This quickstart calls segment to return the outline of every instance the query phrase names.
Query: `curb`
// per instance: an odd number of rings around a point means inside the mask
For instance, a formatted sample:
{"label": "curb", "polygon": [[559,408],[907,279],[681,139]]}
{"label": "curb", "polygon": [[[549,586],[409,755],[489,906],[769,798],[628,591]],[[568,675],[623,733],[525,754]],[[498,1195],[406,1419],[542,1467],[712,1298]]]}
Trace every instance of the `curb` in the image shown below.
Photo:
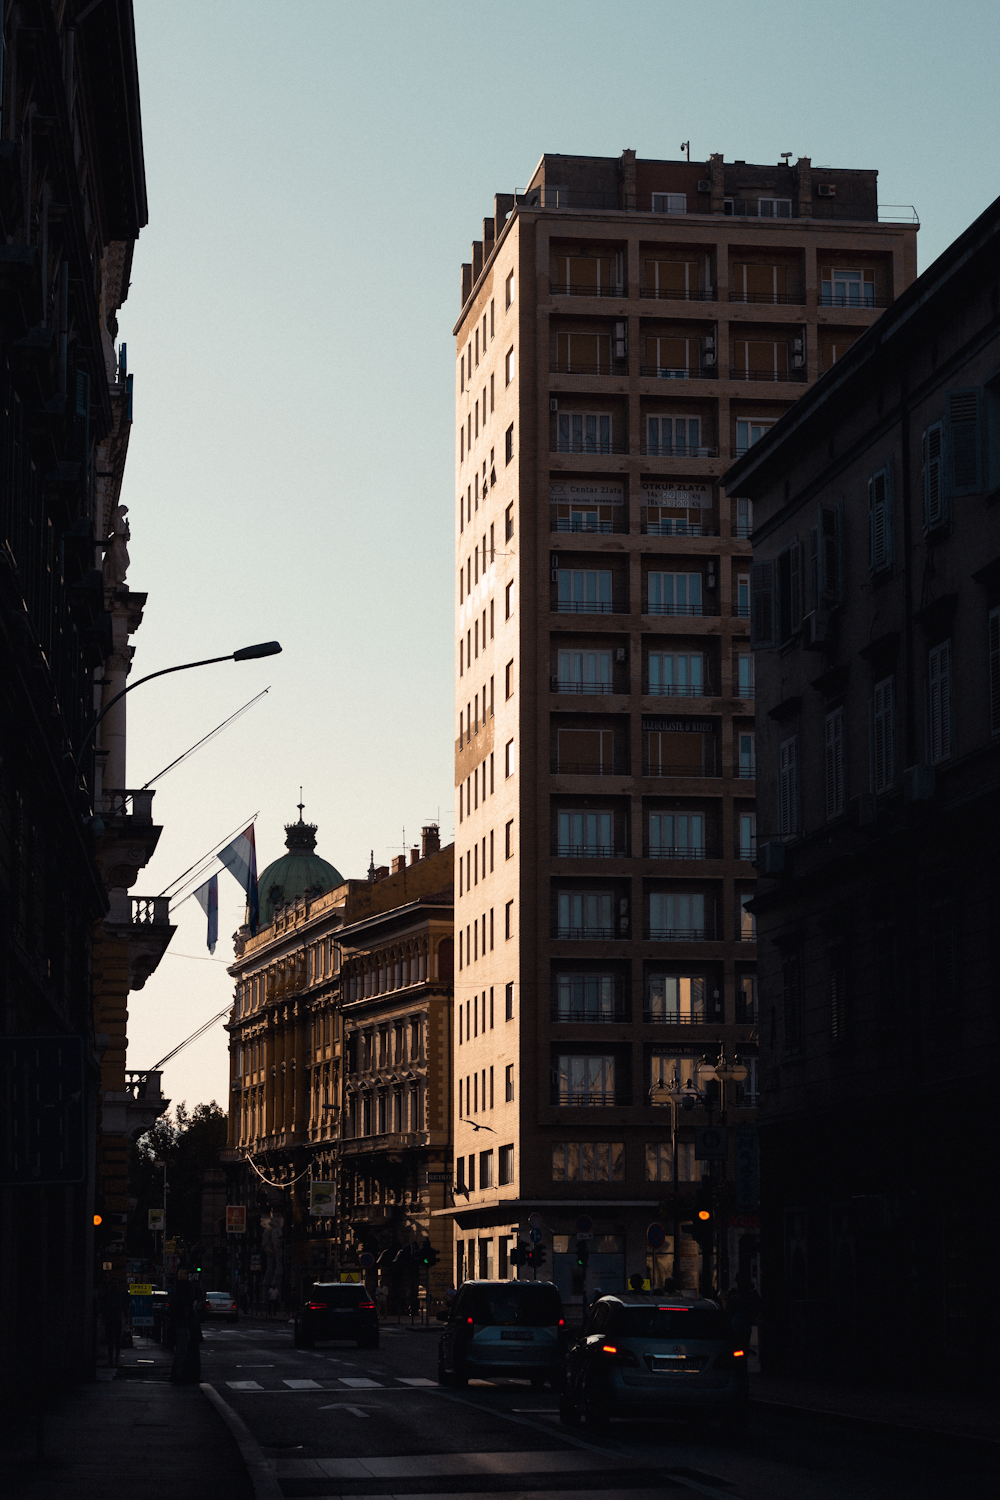
{"label": "curb", "polygon": [[871,1433],[934,1442],[958,1443],[995,1456],[1000,1450],[1000,1438],[992,1438],[985,1435],[938,1428],[920,1427],[910,1424],[821,1408],[811,1408],[752,1396],[748,1399],[752,1408],[767,1412],[851,1426]]}
{"label": "curb", "polygon": [[284,1494],[274,1473],[257,1442],[246,1425],[211,1384],[202,1382],[200,1388],[213,1405],[233,1435],[248,1472],[256,1500],[285,1500]]}

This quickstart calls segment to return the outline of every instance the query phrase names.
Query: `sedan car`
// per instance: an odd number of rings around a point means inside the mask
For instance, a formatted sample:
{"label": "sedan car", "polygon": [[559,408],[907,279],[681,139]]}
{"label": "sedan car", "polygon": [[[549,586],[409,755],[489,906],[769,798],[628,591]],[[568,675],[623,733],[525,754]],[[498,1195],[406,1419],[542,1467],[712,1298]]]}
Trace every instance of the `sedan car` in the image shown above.
{"label": "sedan car", "polygon": [[238,1318],[238,1309],[236,1300],[229,1293],[214,1291],[204,1293],[203,1304],[203,1316],[214,1321],[225,1319],[236,1322]]}
{"label": "sedan car", "polygon": [[352,1340],[361,1348],[377,1348],[379,1344],[379,1325],[376,1305],[364,1284],[331,1282],[313,1284],[311,1294],[296,1315],[294,1329],[295,1347],[309,1349],[319,1340]]}
{"label": "sedan car", "polygon": [[557,1378],[565,1346],[565,1326],[561,1297],[555,1286],[548,1282],[471,1280],[464,1282],[452,1307],[439,1345],[438,1372],[440,1384],[466,1386],[470,1377],[487,1378],[496,1375],[529,1379],[534,1388]]}
{"label": "sedan car", "polygon": [[674,1294],[622,1293],[603,1297],[593,1305],[580,1338],[567,1350],[559,1406],[562,1423],[571,1427],[583,1422],[594,1431],[604,1427],[612,1417],[718,1419],[736,1430],[745,1422],[748,1402],[747,1351],[739,1345],[726,1314],[712,1301]]}

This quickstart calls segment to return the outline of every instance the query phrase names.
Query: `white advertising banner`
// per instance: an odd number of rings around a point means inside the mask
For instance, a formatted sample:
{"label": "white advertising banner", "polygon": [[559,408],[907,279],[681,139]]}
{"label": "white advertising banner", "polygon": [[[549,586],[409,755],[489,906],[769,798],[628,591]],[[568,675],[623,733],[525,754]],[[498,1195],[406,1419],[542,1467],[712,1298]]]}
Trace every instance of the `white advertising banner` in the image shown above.
{"label": "white advertising banner", "polygon": [[701,481],[687,481],[665,478],[661,479],[645,479],[641,481],[642,504],[649,505],[711,510],[714,504],[712,485]]}
{"label": "white advertising banner", "polygon": [[610,504],[623,505],[625,496],[624,480],[594,481],[566,479],[550,482],[550,503],[603,505]]}

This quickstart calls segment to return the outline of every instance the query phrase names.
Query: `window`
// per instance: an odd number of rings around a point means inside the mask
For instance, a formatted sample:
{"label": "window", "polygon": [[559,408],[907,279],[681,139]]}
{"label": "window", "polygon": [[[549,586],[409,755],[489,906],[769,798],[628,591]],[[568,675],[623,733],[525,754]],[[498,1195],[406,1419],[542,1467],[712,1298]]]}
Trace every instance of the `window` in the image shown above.
{"label": "window", "polygon": [[557,684],[559,693],[573,693],[602,695],[612,693],[612,671],[610,651],[587,650],[559,650],[557,660],[558,673]]}
{"label": "window", "polygon": [[755,1024],[758,1020],[757,997],[757,979],[755,975],[744,974],[737,977],[736,1008],[736,1018],[737,1024]]}
{"label": "window", "polygon": [[556,1091],[556,1103],[563,1105],[588,1106],[609,1106],[615,1103],[615,1058],[611,1055],[589,1054],[562,1054],[557,1056],[555,1073]]}
{"label": "window", "polygon": [[507,663],[505,670],[505,696],[508,700],[512,696],[513,688],[514,662],[512,660]]}
{"label": "window", "polygon": [[784,381],[788,379],[788,344],[783,337],[771,340],[735,338],[733,344],[733,378],[744,380]]}
{"label": "window", "polygon": [[[673,1147],[669,1141],[645,1144],[646,1180],[650,1182],[669,1182],[673,1180]],[[677,1161],[677,1178],[679,1182],[700,1182],[706,1164],[696,1161],[694,1143],[678,1141],[676,1145]]]}
{"label": "window", "polygon": [[512,936],[513,914],[513,901],[507,901],[505,908],[505,938],[509,940]]}
{"label": "window", "polygon": [[698,375],[700,342],[695,338],[672,336],[647,336],[645,342],[645,363],[640,373],[664,379],[687,379]]}
{"label": "window", "polygon": [[750,446],[756,442],[774,425],[773,421],[748,420],[737,420],[736,427],[737,436],[736,449],[736,456],[740,456],[747,451]]}
{"label": "window", "polygon": [[566,453],[612,453],[612,417],[610,413],[560,412],[557,416],[557,426],[555,451]]}
{"label": "window", "polygon": [[505,619],[510,619],[512,612],[512,598],[513,582],[509,582],[505,588]]}
{"label": "window", "polygon": [[507,1144],[499,1148],[499,1186],[509,1185],[513,1182],[514,1170],[514,1144]]}
{"label": "window", "polygon": [[771,560],[751,563],[751,640],[754,650],[775,646],[775,563]]}
{"label": "window", "polygon": [[514,299],[515,279],[513,269],[507,276],[505,282],[505,308],[510,308]]}
{"label": "window", "polygon": [[892,467],[888,465],[870,477],[868,484],[870,545],[870,568],[874,572],[891,570],[893,563],[893,500]]}
{"label": "window", "polygon": [[788,954],[782,960],[782,1006],[783,1038],[785,1050],[792,1053],[800,1050],[802,1043],[802,1011],[801,966],[800,958],[797,952]]}
{"label": "window", "polygon": [[558,572],[557,593],[557,613],[612,613],[612,575],[610,570],[593,570],[560,568]]}
{"label": "window", "polygon": [[475,347],[475,363],[478,368],[479,362],[479,353],[480,339],[479,330],[477,326],[474,339]]}
{"label": "window", "polygon": [[566,857],[604,857],[614,855],[613,827],[613,817],[610,812],[590,811],[560,810],[558,814],[558,855]]}
{"label": "window", "polygon": [[935,423],[927,428],[923,435],[923,480],[924,522],[927,529],[932,530],[945,524],[949,518],[944,487],[942,483],[942,423]]}
{"label": "window", "polygon": [[743,699],[749,699],[755,697],[755,671],[753,655],[748,653],[739,653],[737,657],[737,696]]}
{"label": "window", "polygon": [[741,813],[739,820],[740,831],[739,840],[739,858],[743,860],[753,860],[756,856],[756,813]]}
{"label": "window", "polygon": [[826,267],[821,270],[821,290],[820,305],[826,306],[875,307],[874,271],[870,269],[835,269]]}
{"label": "window", "polygon": [[505,538],[508,542],[512,538],[514,533],[513,516],[513,502],[506,507],[505,514]]}
{"label": "window", "polygon": [[738,940],[746,942],[756,942],[756,923],[754,913],[748,909],[748,904],[753,900],[755,892],[743,892],[740,897]]}
{"label": "window", "polygon": [[505,1020],[509,1021],[513,1019],[514,1007],[514,988],[513,983],[508,983],[505,987]]}
{"label": "window", "polygon": [[758,203],[758,217],[773,217],[788,218],[792,217],[792,200],[783,198],[759,198]]}
{"label": "window", "polygon": [[875,684],[871,710],[872,730],[872,788],[876,795],[891,789],[895,783],[894,702],[894,678],[890,676]]}
{"label": "window", "polygon": [[703,814],[671,814],[650,813],[648,818],[649,858],[662,858],[705,859],[705,820]]}
{"label": "window", "polygon": [[464,462],[465,450],[465,425],[463,421],[460,427],[460,462]]}
{"label": "window", "polygon": [[505,383],[508,387],[514,378],[515,372],[515,355],[513,345],[507,353],[505,357]]}
{"label": "window", "polygon": [[479,1152],[479,1190],[490,1188],[494,1186],[494,1153],[492,1149]]}
{"label": "window", "polygon": [[[690,1081],[698,1088],[702,1085],[701,1072],[706,1065],[706,1059],[701,1056],[701,1051],[692,1047],[673,1047],[655,1049],[650,1058],[649,1086],[651,1090],[657,1084],[663,1084],[669,1087],[673,1082],[680,1086]],[[668,1107],[665,1101],[657,1100],[654,1107]]]}
{"label": "window", "polygon": [[953,495],[965,495],[978,493],[981,487],[981,451],[978,388],[948,394],[948,420],[950,463],[950,490]]}
{"label": "window", "polygon": [[779,754],[778,807],[779,833],[784,838],[792,838],[798,828],[797,736],[793,736],[781,742]]}
{"label": "window", "polygon": [[645,264],[645,296],[658,299],[665,298],[676,300],[697,300],[699,296],[699,267],[696,261],[677,262],[657,259],[646,259]]}
{"label": "window", "polygon": [[505,777],[508,778],[514,774],[515,768],[515,759],[514,740],[512,739],[507,741],[505,748]]}
{"label": "window", "polygon": [[652,892],[649,897],[649,935],[651,940],[700,941],[706,939],[705,895],[700,892],[683,892]]}
{"label": "window", "polygon": [[950,641],[946,641],[931,650],[928,655],[928,750],[931,763],[936,765],[949,758],[951,753],[952,725],[951,660]]}
{"label": "window", "polygon": [[833,819],[843,814],[845,802],[844,737],[844,715],[842,706],[825,715],[825,802],[827,819]]}
{"label": "window", "polygon": [[702,1023],[705,1019],[705,980],[703,976],[667,974],[649,974],[647,983],[644,1020],[671,1024],[692,1023]]}
{"label": "window", "polygon": [[801,627],[802,607],[802,550],[797,538],[779,554],[777,561],[777,593],[779,638],[781,642],[789,641]]}
{"label": "window", "polygon": [[779,304],[787,301],[787,269],[784,265],[736,262],[733,267],[732,288],[732,300],[747,303]]}
{"label": "window", "polygon": [[668,214],[685,214],[687,210],[687,195],[679,193],[658,193],[654,192],[651,196],[652,200],[652,212]]}
{"label": "window", "polygon": [[[750,578],[748,574],[737,575],[735,582],[733,612],[736,618],[750,619]],[[752,527],[752,516],[748,524],[748,534]],[[747,505],[752,504],[748,500]]]}
{"label": "window", "polygon": [[649,572],[647,581],[648,595],[646,614],[654,615],[679,615],[700,616],[702,612],[702,576],[700,572],[687,571],[675,573]]}
{"label": "window", "polygon": [[513,436],[514,428],[512,423],[505,432],[505,460],[506,464],[510,464],[513,458]]}
{"label": "window", "polygon": [[623,279],[623,257],[619,254],[615,256],[614,281],[612,277],[612,256],[560,254],[554,257],[555,275],[552,279],[552,292],[558,295],[573,295],[608,296],[616,289],[621,290]]}
{"label": "window", "polygon": [[701,653],[650,652],[647,659],[647,693],[652,696],[667,696],[698,697],[711,694],[710,686],[704,681],[704,658]]}
{"label": "window", "polygon": [[646,453],[651,456],[707,456],[707,450],[701,447],[701,425],[700,418],[649,416],[647,420],[647,434]]}
{"label": "window", "polygon": [[813,609],[835,606],[841,602],[841,555],[842,509],[840,504],[834,506],[819,504],[817,512],[816,524],[810,531],[810,604]]}
{"label": "window", "polygon": [[614,937],[613,897],[611,892],[569,891],[559,891],[557,901],[557,934],[559,938],[578,939],[608,939]]}
{"label": "window", "polygon": [[505,858],[510,859],[513,854],[513,820],[509,820],[506,824],[505,829]]}
{"label": "window", "polygon": [[554,1181],[586,1181],[601,1182],[624,1181],[624,1142],[571,1142],[557,1141],[552,1144],[552,1176]]}
{"label": "window", "polygon": [[490,334],[490,341],[492,342],[495,332],[495,306],[494,301],[491,297],[489,314]]}
{"label": "window", "polygon": [[990,727],[992,736],[1000,735],[1000,608],[994,608],[990,613],[988,620],[989,689],[990,707]]}
{"label": "window", "polygon": [[616,1013],[615,990],[615,977],[609,974],[561,972],[556,974],[556,1019],[561,1021],[602,1022],[614,1020]]}

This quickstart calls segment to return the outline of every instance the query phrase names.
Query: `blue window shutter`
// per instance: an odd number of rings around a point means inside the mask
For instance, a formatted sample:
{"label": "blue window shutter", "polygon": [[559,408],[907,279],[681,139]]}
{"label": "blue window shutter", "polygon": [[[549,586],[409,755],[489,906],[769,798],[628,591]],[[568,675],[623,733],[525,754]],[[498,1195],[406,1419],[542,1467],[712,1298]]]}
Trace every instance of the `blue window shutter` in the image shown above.
{"label": "blue window shutter", "polygon": [[934,530],[945,525],[949,519],[943,471],[943,428],[941,422],[928,426],[923,435],[922,448],[923,478],[924,522],[927,530]]}
{"label": "blue window shutter", "polygon": [[754,650],[775,645],[775,565],[773,561],[753,562],[751,570],[751,640]]}
{"label": "blue window shutter", "polygon": [[950,469],[950,493],[955,496],[979,493],[982,487],[981,467],[980,392],[977,387],[964,390],[949,392],[947,396],[948,429]]}

